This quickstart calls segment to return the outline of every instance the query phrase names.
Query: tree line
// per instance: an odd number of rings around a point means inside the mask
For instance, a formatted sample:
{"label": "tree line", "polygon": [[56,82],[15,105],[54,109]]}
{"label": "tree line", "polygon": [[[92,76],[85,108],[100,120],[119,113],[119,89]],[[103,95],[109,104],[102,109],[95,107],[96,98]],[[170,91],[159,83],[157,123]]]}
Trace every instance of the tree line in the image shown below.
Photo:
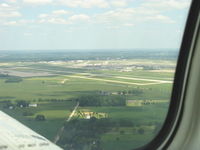
{"label": "tree line", "polygon": [[112,95],[107,96],[97,95],[96,94],[92,95],[80,96],[79,98],[75,99],[75,100],[79,102],[79,105],[84,107],[85,106],[125,106],[126,104],[126,98],[124,96],[120,96]]}

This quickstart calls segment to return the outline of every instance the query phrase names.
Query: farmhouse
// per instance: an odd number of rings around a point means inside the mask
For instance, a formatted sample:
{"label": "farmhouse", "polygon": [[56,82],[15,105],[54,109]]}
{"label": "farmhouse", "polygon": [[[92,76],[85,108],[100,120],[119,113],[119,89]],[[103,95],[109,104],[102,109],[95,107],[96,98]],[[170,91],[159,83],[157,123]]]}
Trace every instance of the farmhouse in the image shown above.
{"label": "farmhouse", "polygon": [[37,107],[37,106],[36,102],[35,104],[30,104],[27,106],[32,107]]}

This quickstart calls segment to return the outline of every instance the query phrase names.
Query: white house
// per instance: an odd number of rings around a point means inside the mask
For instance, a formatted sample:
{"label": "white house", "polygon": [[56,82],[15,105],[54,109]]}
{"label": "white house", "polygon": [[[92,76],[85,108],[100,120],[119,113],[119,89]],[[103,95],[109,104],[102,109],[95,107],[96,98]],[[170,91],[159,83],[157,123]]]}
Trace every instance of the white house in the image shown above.
{"label": "white house", "polygon": [[29,107],[37,107],[37,104],[29,104]]}

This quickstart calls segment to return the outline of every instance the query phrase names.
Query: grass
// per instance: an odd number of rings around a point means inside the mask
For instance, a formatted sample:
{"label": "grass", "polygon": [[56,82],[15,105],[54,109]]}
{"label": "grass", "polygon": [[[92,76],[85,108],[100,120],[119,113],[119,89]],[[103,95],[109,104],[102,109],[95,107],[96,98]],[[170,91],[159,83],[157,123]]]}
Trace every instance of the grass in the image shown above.
{"label": "grass", "polygon": [[46,119],[50,120],[51,119],[63,119],[63,120],[68,118],[68,117],[70,113],[70,111],[68,110],[43,110],[45,111],[41,111],[37,112],[34,116],[31,117],[35,118],[37,115],[41,114],[39,115],[43,115],[47,118]]}
{"label": "grass", "polygon": [[[13,110],[5,109],[2,108],[2,106],[0,106],[2,110],[14,118],[15,118],[33,130],[37,132],[50,140],[53,140],[58,131],[62,126],[64,122],[68,117],[70,113],[71,109],[72,111],[76,103],[70,101],[66,101],[64,102],[53,102],[43,103],[39,104],[37,108],[17,108]],[[41,114],[45,116],[46,120],[44,121],[35,121],[35,117],[37,114]],[[23,116],[23,112],[27,112],[25,111],[31,112],[35,115],[32,116]]]}
{"label": "grass", "polygon": [[149,79],[168,79],[169,81],[169,78],[172,79],[174,75],[174,73],[168,72],[153,72],[149,70],[138,70],[134,69],[136,70],[129,72],[120,72],[113,70],[96,71],[97,73],[108,74],[114,76],[118,76],[133,77],[137,77]]}
{"label": "grass", "polygon": [[[168,101],[170,99],[172,84],[141,85],[137,85],[114,83],[106,81],[100,81],[76,78],[69,77],[74,75],[87,77],[135,83],[149,83],[153,82],[128,79],[120,79],[115,77],[121,76],[130,78],[135,77],[147,79],[159,79],[172,81],[171,80],[174,74],[169,72],[153,72],[149,70],[138,70],[136,69],[130,72],[120,72],[113,69],[108,70],[93,70],[77,68],[67,68],[63,64],[59,66],[54,65],[31,63],[25,63],[21,64],[17,63],[10,63],[8,67],[12,68],[19,67],[28,67],[26,68],[18,68],[17,71],[33,71],[44,70],[44,72],[54,73],[54,76],[23,78],[23,81],[19,83],[5,83],[6,79],[0,78],[0,101],[9,100],[11,101],[24,100],[39,104],[37,108],[18,108],[11,110],[2,108],[1,103],[0,105],[1,109],[35,131],[53,141],[53,139],[75,106],[77,104],[69,99],[74,98],[84,95],[88,95],[98,91],[106,91],[111,93],[121,91],[135,90],[136,89],[143,92],[140,94],[132,94],[126,95],[126,100],[164,100]],[[152,105],[142,105],[138,107],[131,105],[131,107],[126,106],[116,107],[79,107],[79,111],[103,113],[108,114],[108,117],[114,120],[125,119],[131,120],[135,126],[131,128],[119,128],[125,132],[124,134],[120,134],[120,132],[113,129],[109,132],[102,135],[102,145],[105,150],[109,150],[113,149],[118,150],[127,150],[143,145],[152,139],[154,135],[152,132],[154,128],[150,124],[163,122],[167,113],[168,107],[168,103],[163,103],[159,102]],[[46,116],[46,121],[35,121],[35,117],[39,114]],[[142,134],[135,132],[132,132],[142,125],[146,133]],[[33,116],[22,116],[25,111],[33,112]],[[93,76],[79,74],[84,72],[95,75]],[[63,100],[61,101],[47,101],[53,99]],[[64,83],[60,83],[65,79],[67,79]],[[111,63],[118,63],[116,60]]]}
{"label": "grass", "polygon": [[101,139],[102,141],[102,146],[104,149],[105,150],[131,150],[135,148],[137,148],[146,144],[155,136],[154,134],[149,132],[147,133],[142,134],[134,133],[130,131],[132,133],[126,133],[122,135],[119,133],[108,133],[103,135]]}
{"label": "grass", "polygon": [[[140,124],[145,124],[159,122],[163,122],[164,119],[167,113],[167,109],[168,105],[166,104],[155,104],[153,105],[149,105],[138,107],[79,107],[79,110],[82,111],[90,111],[99,113],[103,113],[101,112],[108,114],[108,118],[109,117],[115,120],[118,119],[127,119],[132,120],[135,125]],[[160,113],[155,113],[158,112]],[[144,119],[145,118],[147,119]]]}
{"label": "grass", "polygon": [[146,104],[144,103],[151,103],[148,105],[152,105],[156,103],[169,103],[169,100],[130,100],[126,102],[126,106],[142,106]]}
{"label": "grass", "polygon": [[171,84],[167,84],[149,85],[144,86],[128,85],[116,83],[112,83],[101,81],[96,81],[84,79],[70,78],[63,84],[62,85],[61,81],[67,78],[61,76],[57,76],[55,77],[45,77],[38,78],[40,77],[32,78],[25,78],[22,82],[18,83],[5,83],[5,79],[0,79],[0,97],[7,97],[8,95],[11,97],[15,97],[11,100],[18,99],[28,100],[43,99],[67,99],[78,96],[85,93],[86,92],[87,94],[89,90],[92,94],[92,92],[101,90],[110,92],[114,92],[126,90],[130,90],[135,88],[139,88],[144,90],[142,95],[136,95],[128,96],[128,99],[169,99],[169,97],[171,90]]}

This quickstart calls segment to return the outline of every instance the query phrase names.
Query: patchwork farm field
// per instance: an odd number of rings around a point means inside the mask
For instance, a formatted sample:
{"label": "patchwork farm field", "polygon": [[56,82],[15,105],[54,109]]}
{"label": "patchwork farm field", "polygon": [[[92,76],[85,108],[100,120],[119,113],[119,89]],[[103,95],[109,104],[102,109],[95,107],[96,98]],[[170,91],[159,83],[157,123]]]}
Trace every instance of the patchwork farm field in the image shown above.
{"label": "patchwork farm field", "polygon": [[[0,95],[0,99],[5,97],[9,94],[14,99],[21,99],[32,100],[42,98],[55,98],[60,99],[69,98],[74,96],[80,93],[88,92],[98,90],[102,90],[112,92],[116,92],[122,90],[130,90],[134,88],[140,88],[144,90],[150,88],[158,90],[165,90],[166,92],[170,92],[170,86],[172,81],[167,80],[163,79],[147,79],[145,73],[148,71],[144,71],[144,75],[139,77],[135,77],[130,75],[123,76],[122,72],[120,77],[100,75],[90,75],[89,77],[80,73],[81,74],[67,75],[58,75],[42,77],[23,77],[23,81],[16,83],[6,83],[4,78],[0,78],[0,84],[2,85],[0,88],[1,92]],[[158,74],[153,72],[151,75]],[[83,89],[83,85],[86,85]],[[150,72],[147,76],[149,77]],[[138,72],[136,70],[133,72]]]}
{"label": "patchwork farm field", "polygon": [[114,58],[106,59],[88,59],[85,55],[86,59],[62,60],[53,60],[43,61],[41,57],[36,61],[19,61],[17,57],[13,63],[7,59],[3,62],[0,62],[0,109],[8,114],[65,149],[70,149],[70,145],[75,149],[93,149],[116,150],[129,150],[143,145],[149,142],[161,128],[168,110],[171,94],[175,65],[174,59],[169,59],[165,60],[148,58],[138,59],[118,59]]}

